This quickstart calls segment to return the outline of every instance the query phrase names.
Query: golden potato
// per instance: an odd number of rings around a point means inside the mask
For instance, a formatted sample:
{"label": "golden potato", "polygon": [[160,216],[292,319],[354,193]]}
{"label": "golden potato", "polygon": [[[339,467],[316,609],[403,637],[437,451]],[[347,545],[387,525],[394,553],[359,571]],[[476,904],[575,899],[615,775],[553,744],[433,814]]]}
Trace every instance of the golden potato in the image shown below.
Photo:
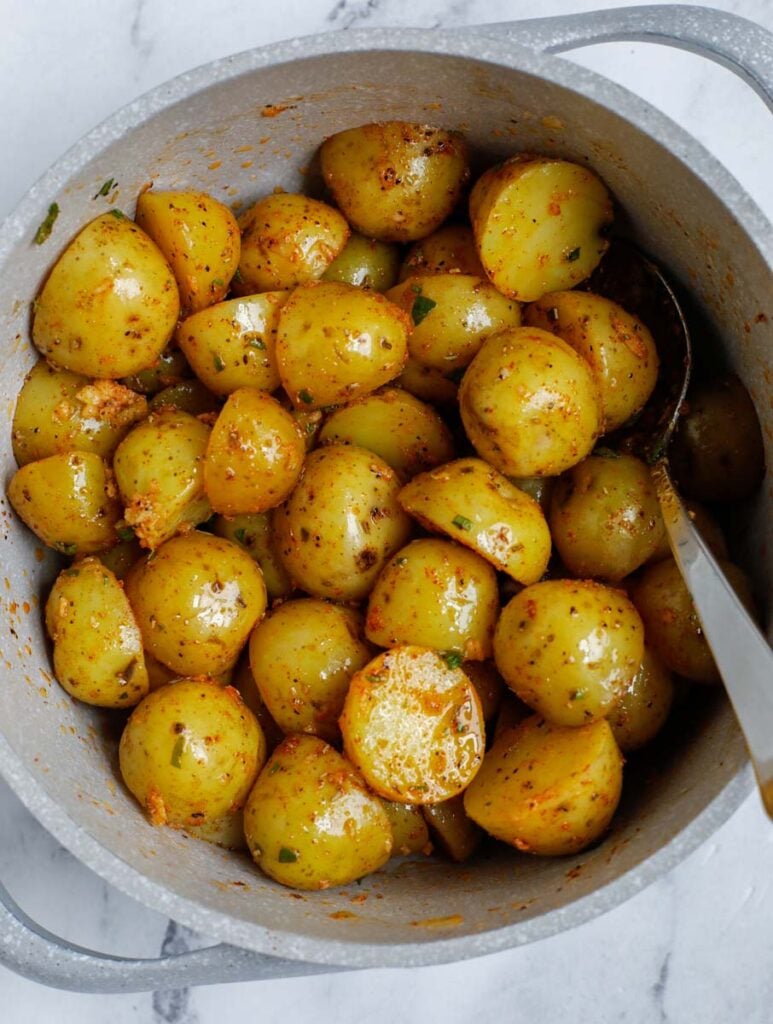
{"label": "golden potato", "polygon": [[204,484],[209,501],[214,511],[222,514],[233,515],[263,512],[281,503],[290,494],[300,477],[305,453],[305,441],[300,428],[291,415],[271,396],[254,388],[240,388],[230,394],[211,431],[203,467]]}
{"label": "golden potato", "polygon": [[467,145],[459,134],[428,126],[397,121],[365,124],[340,132],[328,138],[320,148],[320,160],[323,177],[335,200],[349,222],[356,230],[369,237],[385,241],[404,242],[423,238],[438,228],[453,209],[469,176]]}
{"label": "golden potato", "polygon": [[161,410],[165,408],[172,408],[196,416],[218,412],[220,407],[218,400],[199,379],[182,381],[166,388],[154,395],[149,404],[149,408],[152,412]]}
{"label": "golden potato", "polygon": [[404,260],[400,271],[399,280],[403,281],[409,277],[439,273],[456,273],[485,278],[486,274],[479,259],[472,230],[469,226],[461,224],[446,224],[421,240],[412,245]]}
{"label": "golden potato", "polygon": [[183,352],[178,348],[171,345],[162,351],[158,357],[150,364],[135,374],[122,379],[121,383],[135,392],[146,395],[154,395],[166,388],[177,384],[182,381],[193,377],[193,372],[189,363]]}
{"label": "golden potato", "polygon": [[489,170],[478,179],[470,195],[470,216],[479,256],[488,277],[503,294],[527,303],[538,299],[546,293],[572,287],[589,276],[608,247],[605,233],[613,217],[611,198],[601,181],[590,169],[567,161],[545,157],[527,157],[519,155]]}
{"label": "golden potato", "polygon": [[566,568],[576,577],[595,577],[614,582],[622,579],[650,559],[662,541],[665,529],[656,492],[649,469],[643,461],[631,455],[609,451],[589,457],[570,469],[556,481],[551,502],[549,520],[553,541]]}
{"label": "golden potato", "polygon": [[606,716],[622,698],[639,671],[644,651],[644,627],[635,607],[621,592],[591,581],[549,580],[527,587],[512,599],[502,611],[494,637],[494,657],[500,673],[517,696],[551,723],[563,726],[579,726]]}
{"label": "golden potato", "polygon": [[126,786],[145,810],[151,824],[194,829],[236,812],[242,807],[266,756],[265,742],[259,725],[234,688],[220,686],[207,679],[180,679],[149,694],[133,712],[124,729],[119,746],[120,771]]}
{"label": "golden potato", "polygon": [[276,336],[280,309],[290,293],[283,291],[273,291],[260,295],[249,295],[219,303],[188,317],[178,326],[176,338],[197,376],[213,394],[225,396],[242,387],[252,387],[273,392],[280,384],[275,355]]}
{"label": "golden potato", "polygon": [[410,278],[388,291],[386,297],[410,316],[413,326],[408,342],[410,356],[421,364],[451,375],[467,366],[479,350],[485,339],[500,327],[521,326],[520,305],[500,293],[488,280],[458,273],[437,273],[424,277]]}
{"label": "golden potato", "polygon": [[493,634],[499,610],[499,601],[496,575],[491,565],[475,553],[449,541],[433,538],[423,538],[412,542],[397,552],[382,570],[369,597],[365,626],[368,639],[378,646],[388,648],[404,645],[427,647],[444,652],[448,661],[481,660],[491,656]]}
{"label": "golden potato", "polygon": [[54,584],[46,604],[45,613],[46,628],[53,643],[54,672],[60,685],[72,696],[91,705],[113,708],[130,707],[138,703],[148,692],[148,677],[144,660],[141,636],[128,601],[117,578],[94,557],[89,557],[62,571]]}
{"label": "golden potato", "polygon": [[469,661],[464,664],[463,670],[473,684],[479,697],[487,732],[489,733],[497,718],[505,692],[510,693],[492,660],[485,661]]}
{"label": "golden potato", "polygon": [[355,232],[351,234],[345,246],[339,255],[328,267],[322,276],[322,280],[339,282],[383,292],[396,284],[400,262],[400,250],[396,245],[367,238]]}
{"label": "golden potato", "polygon": [[556,477],[510,477],[510,482],[536,500],[547,516],[550,505]]}
{"label": "golden potato", "polygon": [[174,277],[164,257],[151,239],[135,224],[116,210],[98,217],[87,224],[59,257],[34,305],[32,341],[53,365],[91,377],[113,379],[131,376],[155,361],[171,338],[179,314],[179,295]]}
{"label": "golden potato", "polygon": [[503,733],[513,728],[533,715],[532,709],[517,697],[510,689],[506,688],[501,701],[494,728],[492,737],[494,744]]}
{"label": "golden potato", "polygon": [[69,556],[93,554],[109,547],[118,540],[115,530],[120,513],[115,484],[109,468],[99,455],[89,452],[72,452],[54,455],[24,465],[14,474],[7,488],[7,494],[12,506],[22,520],[44,543]]}
{"label": "golden potato", "polygon": [[233,666],[252,629],[266,611],[266,593],[260,569],[247,553],[236,544],[200,531],[193,531],[171,539],[132,568],[125,581],[126,592],[143,636],[144,647],[165,665],[181,675],[215,675]]}
{"label": "golden potato", "polygon": [[366,597],[388,558],[407,541],[411,528],[410,520],[397,502],[400,481],[394,471],[378,456],[363,449],[347,445],[332,445],[312,452],[307,458],[300,482],[286,503],[275,510],[273,518],[275,542],[285,568],[294,582],[313,596],[343,601],[360,600]]}
{"label": "golden potato", "polygon": [[374,791],[386,799],[415,804],[434,803],[451,798],[464,789],[474,777],[480,766],[485,746],[483,714],[475,688],[458,665],[456,659],[446,658],[436,651],[414,646],[404,646],[382,653],[354,675],[347,693],[340,722],[345,752]]}
{"label": "golden potato", "polygon": [[368,791],[358,772],[345,758],[322,740],[315,737],[298,735],[287,738],[274,752],[250,793],[244,813],[245,831],[250,853],[260,868],[277,882],[300,889],[317,890],[347,884],[381,867],[389,858],[392,847],[391,829],[381,801]]}
{"label": "golden potato", "polygon": [[274,540],[270,512],[229,516],[216,515],[211,528],[215,534],[243,547],[260,566],[270,601],[289,597],[294,588],[278,554]]}
{"label": "golden potato", "polygon": [[297,288],[280,311],[276,347],[276,358],[282,384],[296,407],[315,409],[346,402],[353,398],[373,391],[394,378],[401,372],[407,356],[408,316],[380,294],[334,282],[321,282]]}
{"label": "golden potato", "polygon": [[258,201],[239,218],[242,235],[239,271],[234,290],[243,295],[288,289],[319,278],[342,251],[350,235],[350,228],[343,216],[329,204],[298,194],[274,193]]}
{"label": "golden potato", "polygon": [[674,687],[671,674],[656,654],[649,648],[645,647],[644,656],[638,673],[618,704],[608,717],[617,744],[624,753],[638,749],[651,741],[664,725],[670,712],[674,694]]}
{"label": "golden potato", "polygon": [[484,833],[467,815],[464,809],[464,795],[461,793],[446,801],[422,806],[421,811],[441,849],[455,862],[461,863],[469,859],[479,846]]}
{"label": "golden potato", "polygon": [[480,456],[505,475],[520,477],[557,475],[583,459],[590,452],[601,430],[601,412],[598,389],[588,364],[564,341],[536,328],[513,328],[502,330],[488,338],[467,369],[459,391],[460,412],[467,435]]}
{"label": "golden potato", "polygon": [[135,218],[137,223],[156,243],[173,270],[178,286],[183,312],[194,313],[223,299],[239,264],[241,244],[238,224],[230,209],[210,195],[199,191],[163,191],[145,190],[138,197]]}
{"label": "golden potato", "polygon": [[361,615],[353,610],[311,598],[287,601],[280,605],[257,626],[250,637],[249,649],[251,670],[261,697],[272,717],[285,733],[311,733],[333,744],[340,741],[338,722],[352,675],[370,661],[373,651],[363,637]]}
{"label": "golden potato", "polygon": [[185,830],[189,835],[229,850],[238,851],[247,851],[247,845],[246,838],[244,834],[244,819],[243,810],[240,809],[222,817],[206,821],[202,824],[194,827],[189,827]]}
{"label": "golden potato", "polygon": [[622,426],[642,409],[652,393],[658,377],[659,360],[654,340],[646,325],[638,318],[607,298],[587,292],[560,291],[547,294],[524,309],[524,323],[551,332],[565,341],[589,364],[599,389],[603,417],[602,432],[612,431]]}
{"label": "golden potato", "polygon": [[401,373],[393,383],[422,401],[441,406],[448,406],[456,402],[458,386],[456,382],[448,378],[439,370],[424,366],[409,355]]}
{"label": "golden potato", "polygon": [[622,785],[622,759],[608,722],[604,719],[579,727],[563,727],[551,724],[533,715],[515,728],[504,732],[487,753],[480,771],[464,795],[464,808],[469,817],[493,836],[528,854],[554,856],[577,853],[599,838],[607,828],[618,804]]}
{"label": "golden potato", "polygon": [[355,445],[373,452],[382,458],[406,480],[421,472],[453,459],[454,449],[450,432],[436,411],[407,392],[396,388],[389,388],[374,394],[368,395],[332,412],[326,420],[319,434],[319,444],[343,443]]}
{"label": "golden potato", "polygon": [[239,692],[245,704],[254,714],[260,726],[265,738],[268,752],[271,753],[282,741],[285,735],[270,714],[261,696],[254,679],[250,665],[249,654],[249,645],[242,652],[232,674],[232,684]]}
{"label": "golden potato", "polygon": [[183,532],[207,520],[213,514],[204,488],[204,458],[211,429],[191,414],[170,408],[162,408],[134,428],[123,440],[116,451],[113,464],[117,483],[124,506],[124,518],[143,547],[153,549],[179,532]]}
{"label": "golden potato", "polygon": [[428,530],[445,533],[459,543],[471,548],[497,568],[524,584],[533,583],[545,573],[550,554],[550,534],[543,512],[535,501],[480,459],[468,458],[452,462],[416,477],[400,491],[399,500],[402,506]]}
{"label": "golden potato", "polygon": [[[115,531],[119,537],[126,537],[111,547],[94,553],[94,557],[120,580],[124,579],[130,569],[145,553],[134,536],[131,528],[122,526],[119,520]],[[74,564],[78,564],[80,559],[76,559]]]}
{"label": "golden potato", "polygon": [[18,465],[75,450],[93,452],[108,459],[133,424],[147,415],[147,400],[113,380],[91,380],[81,375],[53,368],[41,360],[29,372],[17,397],[12,427],[13,452]]}
{"label": "golden potato", "polygon": [[406,856],[419,853],[427,855],[431,852],[432,848],[429,835],[429,831],[420,806],[416,805],[383,800],[382,805],[390,824],[393,839],[392,856]]}
{"label": "golden potato", "polygon": [[[680,494],[680,499],[687,513],[706,544],[717,559],[727,559],[729,555],[727,543],[719,523],[712,513],[703,505],[694,499],[685,498]],[[667,533],[664,529],[660,542],[650,558],[651,563],[672,557],[671,549]]]}

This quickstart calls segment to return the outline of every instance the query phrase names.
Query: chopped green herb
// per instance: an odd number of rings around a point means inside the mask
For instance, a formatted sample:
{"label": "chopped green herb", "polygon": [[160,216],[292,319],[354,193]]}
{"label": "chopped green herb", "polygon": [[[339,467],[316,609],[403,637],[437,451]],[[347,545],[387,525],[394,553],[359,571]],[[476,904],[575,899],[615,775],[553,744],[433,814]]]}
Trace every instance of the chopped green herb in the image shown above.
{"label": "chopped green herb", "polygon": [[573,249],[565,253],[564,256],[565,261],[569,262],[573,262],[580,258],[581,250],[580,246]]}
{"label": "chopped green herb", "polygon": [[221,357],[217,353],[213,357],[213,362],[215,369],[218,373],[225,371],[225,363]]}
{"label": "chopped green herb", "polygon": [[251,339],[247,342],[247,346],[261,350],[265,350],[266,346],[263,340],[259,338]]}
{"label": "chopped green herb", "polygon": [[135,534],[133,528],[127,525],[117,528],[116,533],[121,541],[129,541],[135,538]]}
{"label": "chopped green herb", "polygon": [[281,863],[294,863],[298,860],[298,856],[297,852],[287,847],[281,847],[278,854],[278,861]]}
{"label": "chopped green herb", "polygon": [[214,278],[211,283],[211,288],[224,288],[225,284],[224,280],[220,278]]}
{"label": "chopped green herb", "polygon": [[114,208],[109,211],[109,214],[119,221],[125,219],[125,216],[121,210]]}
{"label": "chopped green herb", "polygon": [[371,674],[365,676],[366,680],[373,683],[381,683],[383,680],[381,676],[377,675],[369,675]]}
{"label": "chopped green herb", "polygon": [[281,770],[281,764],[279,761],[275,761],[269,769],[268,774],[272,775]]}
{"label": "chopped green herb", "polygon": [[244,544],[245,542],[246,532],[245,528],[242,527],[235,529],[234,534],[235,538],[241,543]]}
{"label": "chopped green herb", "polygon": [[473,525],[472,521],[463,515],[457,515],[452,519],[452,524],[458,528],[466,531],[470,531]]}
{"label": "chopped green herb", "polygon": [[170,761],[171,766],[177,768],[181,768],[181,757],[184,751],[186,743],[185,733],[178,736],[174,746]]}
{"label": "chopped green herb", "polygon": [[608,447],[602,446],[598,446],[593,450],[592,455],[608,459],[621,459],[621,454]]}
{"label": "chopped green herb", "polygon": [[414,325],[417,326],[421,323],[437,304],[436,302],[418,293],[411,309],[411,315]]}
{"label": "chopped green herb", "polygon": [[91,199],[95,200],[100,197],[105,197],[113,188],[117,186],[117,181],[111,177],[104,182],[98,191]]}
{"label": "chopped green herb", "polygon": [[56,220],[61,210],[56,202],[49,205],[48,212],[45,218],[38,227],[33,239],[35,244],[40,245],[46,241],[50,235]]}
{"label": "chopped green herb", "polygon": [[302,389],[298,395],[299,399],[306,404],[312,404],[314,400],[313,397],[308,390]]}
{"label": "chopped green herb", "polygon": [[77,552],[77,543],[59,542],[54,545],[57,551],[69,557],[73,557]]}
{"label": "chopped green herb", "polygon": [[462,664],[464,659],[461,653],[455,650],[449,650],[440,653],[440,655],[450,669],[458,669]]}
{"label": "chopped green herb", "polygon": [[238,266],[233,276],[232,280],[236,282],[241,282],[243,279],[241,271]]}

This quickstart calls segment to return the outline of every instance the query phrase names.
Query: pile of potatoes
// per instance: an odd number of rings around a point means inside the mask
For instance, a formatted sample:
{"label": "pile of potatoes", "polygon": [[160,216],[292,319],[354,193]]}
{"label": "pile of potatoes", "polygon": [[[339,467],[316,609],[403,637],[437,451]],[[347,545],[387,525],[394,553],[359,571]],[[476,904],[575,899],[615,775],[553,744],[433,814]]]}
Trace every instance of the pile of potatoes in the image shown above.
{"label": "pile of potatoes", "polygon": [[[458,862],[472,855],[484,832],[533,855],[574,854],[604,834],[621,796],[623,755],[653,739],[670,713],[675,674],[704,683],[718,678],[696,614],[670,555],[649,470],[639,459],[598,440],[637,417],[659,374],[656,346],[646,324],[604,297],[579,289],[605,254],[614,209],[608,191],[591,169],[560,159],[520,154],[483,174],[468,193],[469,153],[461,135],[433,127],[391,121],[345,130],[322,143],[319,160],[330,201],[279,192],[258,200],[239,217],[203,192],[145,190],[132,220],[116,209],[94,217],[61,253],[34,303],[32,338],[41,355],[18,396],[12,429],[18,470],[7,488],[14,509],[38,538],[70,559],[53,586],[44,610],[57,680],[72,697],[103,708],[129,710],[119,747],[122,778],[151,820],[235,849],[246,847],[267,876],[305,890],[345,884],[381,867],[391,855],[426,854],[435,843]],[[709,502],[738,501],[753,492],[762,474],[761,435],[751,402],[737,380],[699,385],[674,450],[684,492]],[[728,557],[723,535],[711,513],[696,501],[690,508],[718,556]]]}

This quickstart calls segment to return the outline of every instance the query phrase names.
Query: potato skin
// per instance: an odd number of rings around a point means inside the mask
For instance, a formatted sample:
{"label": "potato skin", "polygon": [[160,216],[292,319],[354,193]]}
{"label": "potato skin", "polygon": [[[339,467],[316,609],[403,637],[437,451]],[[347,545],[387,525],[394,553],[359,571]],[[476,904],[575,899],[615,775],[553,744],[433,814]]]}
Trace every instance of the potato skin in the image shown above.
{"label": "potato skin", "polygon": [[386,799],[415,804],[433,803],[451,798],[462,791],[476,774],[483,756],[485,737],[482,709],[475,688],[455,662],[430,649],[414,646],[402,646],[383,653],[354,675],[347,694],[340,722],[345,754],[357,767],[373,790]]}
{"label": "potato skin", "polygon": [[403,508],[429,530],[444,533],[459,543],[471,548],[497,568],[523,584],[535,583],[546,570],[550,554],[551,539],[545,516],[537,502],[480,459],[468,458],[453,461],[416,477],[400,491],[399,500]]}
{"label": "potato skin", "polygon": [[305,441],[299,426],[290,414],[271,396],[254,388],[241,388],[230,394],[213,427],[208,441],[203,468],[204,482],[208,498],[213,510],[221,514],[234,515],[263,512],[278,505],[287,498],[300,477],[305,453]]}
{"label": "potato skin", "polygon": [[407,541],[412,525],[397,501],[400,482],[394,471],[379,457],[363,449],[347,445],[332,445],[312,452],[307,458],[299,484],[286,503],[274,511],[274,538],[284,567],[296,584],[313,596],[341,601],[360,600],[367,596],[376,578],[389,557]]}
{"label": "potato skin", "polygon": [[87,557],[60,573],[49,595],[45,610],[46,629],[54,644],[53,654],[54,672],[61,686],[73,697],[91,705],[112,708],[127,708],[135,705],[148,693],[148,679],[140,633],[122,586],[114,575],[94,557]]}
{"label": "potato skin", "polygon": [[674,698],[674,686],[671,673],[651,648],[645,647],[644,656],[639,670],[631,685],[608,717],[617,744],[624,753],[638,749],[650,742],[660,731],[668,718]]}
{"label": "potato skin", "polygon": [[511,600],[500,615],[494,639],[494,654],[496,665],[506,682],[519,698],[554,725],[579,726],[605,717],[622,698],[638,672],[644,652],[644,626],[636,609],[623,593],[592,581],[548,580],[527,587]]}
{"label": "potato skin", "polygon": [[400,251],[398,246],[368,238],[354,231],[350,236],[342,251],[329,266],[322,276],[322,280],[339,282],[380,292],[384,292],[393,287],[397,282],[400,259]]}
{"label": "potato skin", "polygon": [[218,413],[220,406],[218,400],[205,386],[199,379],[192,379],[183,381],[165,388],[153,396],[149,404],[150,412],[160,411],[166,408],[171,408],[197,416],[210,413]]}
{"label": "potato skin", "polygon": [[108,213],[96,218],[84,227],[59,258],[44,285],[35,305],[32,333],[33,343],[53,365],[92,377],[113,379],[131,376],[152,363],[162,352],[172,335],[179,313],[179,295],[175,279],[164,257],[150,238],[135,224],[123,216]]}
{"label": "potato skin", "polygon": [[156,243],[173,270],[178,286],[183,311],[192,313],[223,300],[239,264],[241,245],[239,227],[230,209],[210,195],[199,191],[162,191],[146,190],[137,198],[136,222]]}
{"label": "potato skin", "polygon": [[212,525],[212,530],[216,535],[224,538],[242,547],[259,565],[266,587],[269,601],[289,597],[293,589],[292,583],[279,557],[274,540],[271,514],[267,512],[230,516],[216,515]]}
{"label": "potato skin", "polygon": [[441,407],[450,406],[456,402],[458,387],[455,382],[447,377],[439,370],[424,366],[409,355],[401,373],[394,381],[395,385],[403,389],[422,401]]}
{"label": "potato skin", "polygon": [[25,524],[47,545],[69,556],[94,554],[115,544],[118,540],[115,529],[120,513],[115,484],[109,467],[100,456],[90,452],[69,452],[50,456],[22,466],[13,476],[8,486],[7,494],[13,508]]}
{"label": "potato skin", "polygon": [[357,770],[340,754],[316,736],[290,736],[275,750],[250,793],[244,812],[245,832],[250,853],[259,867],[276,882],[299,889],[319,890],[346,884],[378,869],[389,859],[392,847],[391,828],[381,802],[369,792]]}
{"label": "potato skin", "polygon": [[598,389],[588,364],[566,343],[545,331],[525,327],[501,330],[487,339],[468,367],[459,390],[460,413],[467,435],[480,456],[505,475],[521,477],[558,475],[589,454],[601,429],[601,411]]}
{"label": "potato skin", "polygon": [[241,808],[266,757],[265,742],[259,725],[234,688],[220,686],[208,679],[180,679],[149,694],[133,712],[124,729],[119,746],[120,771],[126,785],[145,810],[152,825],[162,824],[194,830],[199,825],[210,824]]}
{"label": "potato skin", "polygon": [[296,407],[314,409],[346,402],[360,395],[372,392],[399,375],[407,359],[407,340],[410,324],[406,314],[382,295],[337,282],[321,282],[297,288],[280,311],[276,350],[276,358],[282,384]]}
{"label": "potato skin", "polygon": [[432,538],[414,540],[394,555],[381,572],[369,597],[366,619],[366,635],[373,644],[388,648],[403,645],[428,647],[441,651],[458,651],[465,660],[482,660],[491,656],[493,635],[499,608],[496,574],[489,563],[475,553],[449,541]]}
{"label": "potato skin", "polygon": [[260,569],[245,551],[226,540],[197,530],[168,541],[132,568],[125,580],[126,592],[142,633],[144,645],[159,661],[181,675],[215,675],[233,666],[253,627],[265,612],[266,592]]}
{"label": "potato skin", "polygon": [[299,194],[279,193],[270,195],[255,203],[239,219],[242,235],[239,275],[234,290],[243,295],[288,289],[318,279],[342,251],[350,235],[350,228],[341,213],[326,203]]}
{"label": "potato skin", "polygon": [[382,805],[390,824],[393,839],[392,856],[408,856],[412,854],[420,854],[428,855],[432,850],[428,828],[422,812],[423,808],[417,805],[382,800]]}
{"label": "potato skin", "polygon": [[547,292],[570,288],[591,275],[609,245],[602,233],[612,221],[612,203],[606,188],[592,171],[571,162],[545,157],[530,158],[519,155],[485,172],[477,181],[470,195],[470,216],[479,256],[488,277],[502,294],[527,302],[538,299]]}
{"label": "potato skin", "polygon": [[64,370],[57,370],[41,360],[30,370],[17,397],[12,428],[12,439],[14,455],[19,466],[53,455],[73,451],[89,451],[109,459],[120,441],[136,422],[147,414],[147,399],[113,380],[95,380]]}
{"label": "potato skin", "polygon": [[413,245],[406,255],[400,271],[399,280],[403,281],[410,277],[441,273],[456,273],[473,276],[485,279],[486,275],[478,256],[472,230],[468,225],[458,224],[446,224]]}
{"label": "potato skin", "polygon": [[549,724],[538,716],[531,716],[516,727],[505,731],[486,754],[482,768],[464,795],[464,808],[469,817],[492,835],[521,851],[537,855],[558,856],[579,852],[601,836],[608,826],[619,801],[622,784],[622,759],[608,722],[604,719],[579,727],[563,727]]}
{"label": "potato skin", "polygon": [[421,812],[431,829],[431,833],[447,856],[457,863],[462,863],[470,858],[478,848],[483,837],[484,833],[467,815],[464,809],[464,794],[461,793],[451,799],[433,804],[426,804],[421,807]]}
{"label": "potato skin", "polygon": [[311,733],[333,744],[341,741],[338,721],[352,675],[371,660],[373,652],[362,635],[362,616],[353,610],[311,598],[286,601],[264,619],[252,632],[249,643],[250,665],[255,683],[270,714],[285,733]]}
{"label": "potato skin", "polygon": [[319,149],[323,179],[349,222],[361,234],[383,241],[405,242],[423,238],[438,228],[454,208],[469,175],[467,146],[460,135],[430,126],[398,121],[365,124],[337,133],[326,140]]}

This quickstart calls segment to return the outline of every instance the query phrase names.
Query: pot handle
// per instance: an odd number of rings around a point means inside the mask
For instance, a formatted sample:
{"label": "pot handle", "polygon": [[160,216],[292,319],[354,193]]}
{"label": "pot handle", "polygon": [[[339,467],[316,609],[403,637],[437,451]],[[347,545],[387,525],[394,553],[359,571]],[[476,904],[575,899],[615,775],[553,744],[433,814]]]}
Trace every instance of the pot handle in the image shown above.
{"label": "pot handle", "polygon": [[728,68],[755,90],[773,112],[773,34],[750,20],[719,10],[691,5],[664,4],[627,7],[479,26],[484,33],[500,36],[505,32],[531,49],[548,53],[555,53],[605,42],[622,41],[654,42],[693,52]]}
{"label": "pot handle", "polygon": [[286,978],[342,970],[340,967],[282,959],[224,944],[156,958],[126,958],[97,952],[72,943],[53,934],[29,918],[18,906],[4,887],[0,883],[0,964],[20,975],[50,987],[85,993],[132,993],[183,988],[218,983]]}

